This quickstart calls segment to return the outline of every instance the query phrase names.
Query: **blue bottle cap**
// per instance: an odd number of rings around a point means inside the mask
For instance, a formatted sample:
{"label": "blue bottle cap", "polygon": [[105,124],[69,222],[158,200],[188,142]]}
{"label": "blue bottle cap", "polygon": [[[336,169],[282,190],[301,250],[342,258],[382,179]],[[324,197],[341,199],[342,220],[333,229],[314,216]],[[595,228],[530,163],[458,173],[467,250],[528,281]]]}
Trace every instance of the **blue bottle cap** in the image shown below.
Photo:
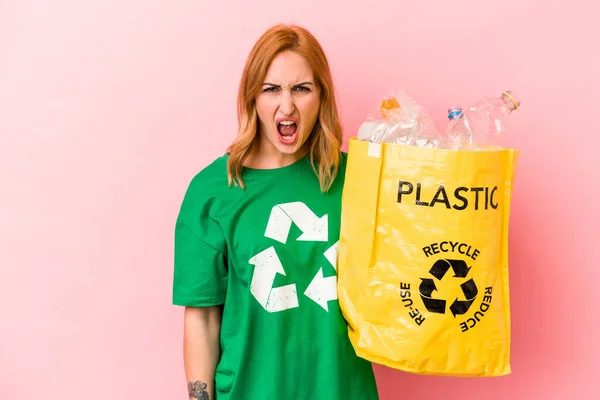
{"label": "blue bottle cap", "polygon": [[453,107],[448,109],[448,118],[449,120],[453,120],[459,118],[463,115],[463,111],[461,107]]}

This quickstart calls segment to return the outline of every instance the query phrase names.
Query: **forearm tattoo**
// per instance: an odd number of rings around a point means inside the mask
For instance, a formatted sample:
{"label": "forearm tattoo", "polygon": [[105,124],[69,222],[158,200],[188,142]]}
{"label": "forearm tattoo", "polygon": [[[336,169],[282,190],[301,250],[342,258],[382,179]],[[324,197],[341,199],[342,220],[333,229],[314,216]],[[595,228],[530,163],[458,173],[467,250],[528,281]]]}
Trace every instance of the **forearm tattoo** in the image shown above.
{"label": "forearm tattoo", "polygon": [[209,400],[209,395],[207,391],[207,384],[201,381],[197,381],[191,382],[191,380],[188,384],[188,393],[190,398],[201,400]]}

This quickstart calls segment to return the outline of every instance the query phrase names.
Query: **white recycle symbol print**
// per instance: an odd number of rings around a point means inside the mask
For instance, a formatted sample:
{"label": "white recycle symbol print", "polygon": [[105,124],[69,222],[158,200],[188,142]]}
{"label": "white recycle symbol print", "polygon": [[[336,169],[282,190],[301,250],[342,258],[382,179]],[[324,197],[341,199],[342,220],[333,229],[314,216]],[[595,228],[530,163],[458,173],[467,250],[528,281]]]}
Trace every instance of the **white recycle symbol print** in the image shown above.
{"label": "white recycle symbol print", "polygon": [[[255,267],[250,287],[251,293],[267,312],[278,312],[299,307],[296,283],[274,288],[273,284],[277,274],[287,275],[273,246],[272,246],[252,257],[249,261]],[[295,223],[302,232],[301,236],[296,239],[300,241],[309,241],[326,242],[328,238],[328,219],[327,214],[320,218],[316,215],[303,202],[293,202],[273,206],[265,232],[265,236],[286,245],[292,223]],[[320,268],[303,294],[320,305],[324,310],[328,311],[328,301],[337,300],[336,276],[324,277],[322,268]],[[325,251],[324,256],[335,269],[339,241]]]}

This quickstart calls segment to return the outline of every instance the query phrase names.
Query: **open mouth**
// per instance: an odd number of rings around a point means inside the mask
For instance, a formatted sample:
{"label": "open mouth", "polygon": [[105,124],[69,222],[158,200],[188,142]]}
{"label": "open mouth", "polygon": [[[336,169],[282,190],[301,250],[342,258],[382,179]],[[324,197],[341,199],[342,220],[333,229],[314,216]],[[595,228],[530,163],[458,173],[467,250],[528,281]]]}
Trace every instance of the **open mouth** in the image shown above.
{"label": "open mouth", "polygon": [[296,140],[297,132],[297,124],[293,121],[282,121],[277,124],[277,128],[279,135],[279,139],[285,144],[292,144]]}

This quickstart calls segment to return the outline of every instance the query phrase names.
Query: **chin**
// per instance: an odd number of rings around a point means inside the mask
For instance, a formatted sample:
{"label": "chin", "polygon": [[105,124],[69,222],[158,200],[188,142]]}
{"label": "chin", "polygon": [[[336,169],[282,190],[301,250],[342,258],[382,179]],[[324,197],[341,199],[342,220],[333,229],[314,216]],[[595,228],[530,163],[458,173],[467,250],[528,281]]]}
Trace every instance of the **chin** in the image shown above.
{"label": "chin", "polygon": [[271,142],[277,150],[284,154],[291,155],[297,153],[301,149],[304,142],[304,136],[299,133],[294,134],[292,137],[282,138],[280,134],[277,131],[274,136],[276,136],[271,138]]}
{"label": "chin", "polygon": [[297,145],[284,145],[279,143],[274,146],[277,151],[283,154],[290,155],[297,153],[300,149]]}

